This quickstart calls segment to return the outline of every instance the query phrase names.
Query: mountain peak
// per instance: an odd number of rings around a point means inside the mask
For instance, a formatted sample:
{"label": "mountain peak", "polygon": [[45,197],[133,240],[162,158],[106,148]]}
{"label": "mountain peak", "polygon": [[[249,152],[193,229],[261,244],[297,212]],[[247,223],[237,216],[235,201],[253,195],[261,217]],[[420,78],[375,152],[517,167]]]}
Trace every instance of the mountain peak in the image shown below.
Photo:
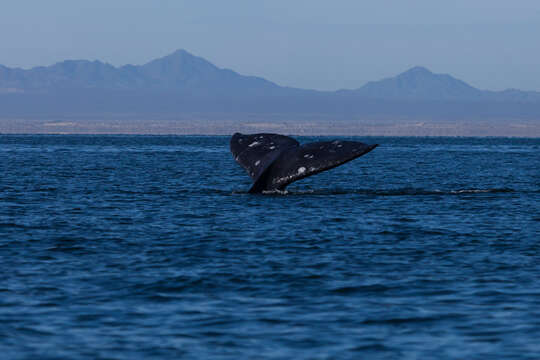
{"label": "mountain peak", "polygon": [[169,54],[159,58],[153,60],[149,62],[149,64],[155,62],[166,62],[196,63],[210,65],[213,67],[218,68],[214,64],[199,56],[194,55],[188,51],[183,49],[178,49]]}
{"label": "mountain peak", "polygon": [[428,69],[422,66],[415,66],[406,71],[399,75],[411,74],[409,75],[433,75],[433,73]]}
{"label": "mountain peak", "polygon": [[185,56],[191,56],[195,57],[195,56],[186,50],[181,48],[176,50],[170,54],[168,55],[171,56],[180,56],[178,55]]}
{"label": "mountain peak", "polygon": [[220,69],[211,63],[204,59],[193,55],[183,49],[179,49],[172,53],[163,57],[156,59],[145,64],[140,67],[141,73],[148,78],[153,79],[169,88],[178,86],[180,84],[188,84],[192,82],[199,82],[203,79],[216,76]]}
{"label": "mountain peak", "polygon": [[357,91],[368,97],[383,98],[416,100],[420,99],[429,100],[446,100],[469,99],[478,99],[481,95],[481,91],[460,80],[445,74],[436,74],[424,67],[420,66],[416,66],[394,77],[388,78],[378,81],[368,83],[359,89]]}
{"label": "mountain peak", "polygon": [[193,58],[193,59],[198,58],[198,57],[194,55],[183,49],[178,49],[173,52],[160,58],[154,60],[168,59],[177,58],[175,59],[179,59],[186,58],[184,59]]}
{"label": "mountain peak", "polygon": [[201,57],[196,56],[183,49],[179,49],[171,53],[160,58],[155,59],[149,62],[151,63],[156,62],[167,62],[171,63],[175,62],[182,63],[192,63],[207,64],[216,67],[206,60]]}
{"label": "mountain peak", "polygon": [[435,74],[426,68],[421,66],[416,66],[396,76],[397,79],[401,79],[407,81],[417,81],[421,80],[425,81],[429,81],[429,79],[433,79],[441,75]]}

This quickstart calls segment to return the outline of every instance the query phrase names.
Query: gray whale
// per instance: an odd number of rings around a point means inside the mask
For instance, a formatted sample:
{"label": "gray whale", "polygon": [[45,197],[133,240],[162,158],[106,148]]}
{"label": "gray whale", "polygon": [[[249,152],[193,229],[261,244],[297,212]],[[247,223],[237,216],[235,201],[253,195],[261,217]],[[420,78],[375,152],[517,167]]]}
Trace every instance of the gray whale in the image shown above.
{"label": "gray whale", "polygon": [[248,173],[253,180],[253,184],[249,191],[251,193],[259,193],[266,191],[284,190],[290,183],[304,178],[336,167],[359,157],[373,150],[378,144],[370,145],[354,141],[342,141],[338,140],[308,143],[301,145],[294,139],[283,135],[267,133],[248,134],[235,133],[230,139],[230,149],[235,159]]}

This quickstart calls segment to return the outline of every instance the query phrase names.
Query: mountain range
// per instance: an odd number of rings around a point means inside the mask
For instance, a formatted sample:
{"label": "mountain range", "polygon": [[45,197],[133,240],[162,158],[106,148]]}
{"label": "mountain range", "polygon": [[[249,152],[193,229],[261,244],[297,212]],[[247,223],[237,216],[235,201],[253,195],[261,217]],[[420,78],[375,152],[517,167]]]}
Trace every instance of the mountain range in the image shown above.
{"label": "mountain range", "polygon": [[269,93],[283,89],[277,85],[262,78],[250,76],[243,76],[231,70],[219,68],[202,58],[193,55],[184,50],[179,50],[169,55],[140,66],[128,65],[117,67],[99,61],[77,60],[68,60],[46,67],[41,66],[27,70],[0,66],[0,88],[5,91],[26,92],[41,92],[59,90],[94,89],[132,91],[162,91],[187,92],[201,94],[216,94],[233,91],[246,92],[259,92]]}
{"label": "mountain range", "polygon": [[501,91],[480,90],[449,75],[433,73],[424,67],[415,67],[396,76],[368,83],[356,89],[332,91],[321,91],[284,87],[259,77],[241,75],[231,70],[220,68],[200,57],[195,56],[184,50],[178,50],[171,54],[139,66],[131,65],[116,67],[99,61],[77,60],[68,60],[49,66],[42,66],[29,69],[10,68],[0,65],[0,116],[23,116],[31,114],[96,113],[124,113],[128,112],[155,113],[207,112],[256,113],[320,113],[344,116],[371,117],[452,118],[490,118],[494,117],[540,119],[540,92],[523,91],[512,89]]}

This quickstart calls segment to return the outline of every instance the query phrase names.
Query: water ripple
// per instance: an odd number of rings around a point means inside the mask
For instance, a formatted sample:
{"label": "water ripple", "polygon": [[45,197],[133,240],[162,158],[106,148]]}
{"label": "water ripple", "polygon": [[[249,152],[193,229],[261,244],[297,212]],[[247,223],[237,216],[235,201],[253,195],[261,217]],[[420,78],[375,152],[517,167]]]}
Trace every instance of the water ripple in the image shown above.
{"label": "water ripple", "polygon": [[230,156],[227,137],[127,136],[0,136],[0,260],[0,350],[6,359],[60,358],[73,359],[207,359],[293,359],[334,358],[405,359],[422,358],[453,359],[535,359],[540,352],[540,295],[536,280],[540,275],[540,186],[538,172],[540,141],[533,139],[430,138],[354,138],[360,141],[383,144],[368,156],[289,186],[287,191],[261,195],[247,194],[251,181]]}

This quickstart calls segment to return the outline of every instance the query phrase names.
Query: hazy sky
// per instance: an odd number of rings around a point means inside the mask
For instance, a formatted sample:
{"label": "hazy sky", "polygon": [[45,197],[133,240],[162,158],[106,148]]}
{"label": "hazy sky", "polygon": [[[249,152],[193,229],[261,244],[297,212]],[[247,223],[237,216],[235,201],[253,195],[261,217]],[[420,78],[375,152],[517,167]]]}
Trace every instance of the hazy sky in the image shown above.
{"label": "hazy sky", "polygon": [[115,65],[140,64],[182,48],[219,66],[232,69],[242,74],[261,76],[282,85],[321,89],[356,88],[368,81],[395,75],[415,65],[425,66],[435,72],[448,73],[481,88],[497,90],[514,87],[529,90],[540,90],[540,0],[332,0],[229,0],[186,1],[178,0],[3,0],[0,15],[0,65],[28,68],[39,65],[49,65],[65,59],[98,59]]}

